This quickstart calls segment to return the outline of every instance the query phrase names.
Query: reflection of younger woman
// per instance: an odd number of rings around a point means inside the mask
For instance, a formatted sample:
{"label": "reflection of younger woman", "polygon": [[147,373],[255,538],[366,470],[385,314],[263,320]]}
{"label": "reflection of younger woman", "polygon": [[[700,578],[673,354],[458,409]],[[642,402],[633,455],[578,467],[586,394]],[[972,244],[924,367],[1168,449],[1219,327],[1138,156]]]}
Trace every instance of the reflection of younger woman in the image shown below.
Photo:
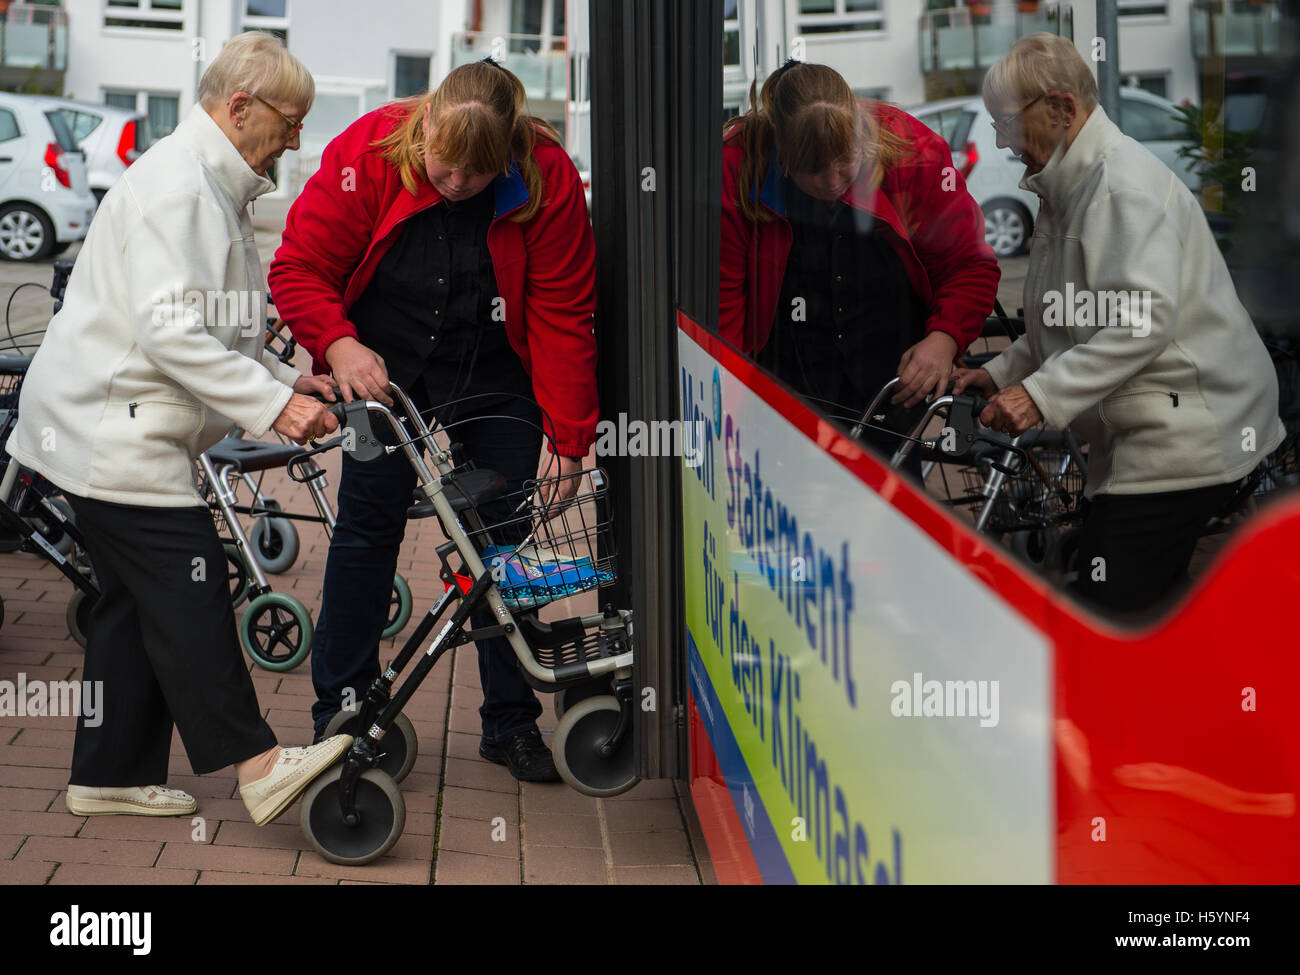
{"label": "reflection of younger woman", "polygon": [[897,374],[902,380],[897,400],[910,406],[944,385],[956,358],[980,332],[994,302],[1000,271],[984,236],[983,215],[954,168],[946,142],[913,117],[884,103],[855,99],[844,79],[830,67],[791,61],[768,78],[750,112],[729,121],[725,131],[720,316],[722,337],[757,359],[799,393],[859,412],[882,385]]}

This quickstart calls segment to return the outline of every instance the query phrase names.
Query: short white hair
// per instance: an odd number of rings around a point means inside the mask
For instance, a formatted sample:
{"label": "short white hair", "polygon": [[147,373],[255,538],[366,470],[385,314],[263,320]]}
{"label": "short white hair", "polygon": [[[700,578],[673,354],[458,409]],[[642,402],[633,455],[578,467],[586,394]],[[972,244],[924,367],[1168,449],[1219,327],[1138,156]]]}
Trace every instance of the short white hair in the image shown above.
{"label": "short white hair", "polygon": [[1053,90],[1073,93],[1085,109],[1091,110],[1098,104],[1098,91],[1095,79],[1087,63],[1069,39],[1053,34],[1041,32],[1025,36],[1014,43],[1008,52],[990,67],[983,81],[982,92],[986,105],[996,102],[1007,104],[1025,102]]}
{"label": "short white hair", "polygon": [[315,88],[312,76],[305,66],[287,50],[279,37],[262,31],[247,31],[230,39],[202,75],[198,90],[198,101],[206,109],[211,109],[223,103],[236,92],[241,91],[259,95],[268,101],[285,103],[309,109],[314,100]]}

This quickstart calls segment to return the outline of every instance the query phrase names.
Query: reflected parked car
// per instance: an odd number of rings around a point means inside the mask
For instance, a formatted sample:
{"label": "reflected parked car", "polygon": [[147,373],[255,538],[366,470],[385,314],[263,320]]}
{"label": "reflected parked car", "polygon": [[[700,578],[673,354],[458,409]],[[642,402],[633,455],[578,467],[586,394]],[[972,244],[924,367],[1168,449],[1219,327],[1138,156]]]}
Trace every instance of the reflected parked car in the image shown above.
{"label": "reflected parked car", "polygon": [[84,238],[97,203],[89,189],[83,156],[60,109],[60,99],[0,92],[0,258],[15,261],[36,261],[62,252],[73,242]]}
{"label": "reflected parked car", "polygon": [[128,166],[151,145],[148,117],[140,112],[98,104],[61,99],[62,112],[75,140],[84,153],[89,187],[99,202]]}
{"label": "reflected parked car", "polygon": [[[932,102],[908,111],[948,141],[956,168],[962,173],[968,189],[985,213],[987,241],[999,257],[1014,256],[1028,249],[1038,208],[1038,196],[1019,187],[1025,166],[1006,149],[998,149],[991,118],[980,97],[965,97]],[[1178,149],[1186,144],[1181,120],[1173,104],[1142,89],[1122,87],[1119,126],[1124,133],[1141,142],[1193,190],[1200,186],[1191,162],[1177,158]]]}

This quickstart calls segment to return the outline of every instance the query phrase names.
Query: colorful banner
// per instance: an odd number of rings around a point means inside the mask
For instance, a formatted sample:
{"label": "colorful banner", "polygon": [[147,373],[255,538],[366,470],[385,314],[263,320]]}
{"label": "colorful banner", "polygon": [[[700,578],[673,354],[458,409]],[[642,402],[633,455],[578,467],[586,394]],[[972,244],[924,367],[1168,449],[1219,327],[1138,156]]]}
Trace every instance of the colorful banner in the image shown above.
{"label": "colorful banner", "polygon": [[1045,883],[1054,880],[1050,647],[1039,634],[921,530],[755,390],[762,388],[787,411],[803,409],[712,337],[685,323],[679,332],[681,419],[705,432],[692,466],[682,466],[689,690],[759,872],[768,883]]}

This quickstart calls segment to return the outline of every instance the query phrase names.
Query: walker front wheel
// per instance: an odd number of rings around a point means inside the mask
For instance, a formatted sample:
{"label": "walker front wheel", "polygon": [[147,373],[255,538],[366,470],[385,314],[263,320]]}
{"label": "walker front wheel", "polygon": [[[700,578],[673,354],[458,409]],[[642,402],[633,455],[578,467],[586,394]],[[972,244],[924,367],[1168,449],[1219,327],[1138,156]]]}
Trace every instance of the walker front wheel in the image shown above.
{"label": "walker front wheel", "polygon": [[600,797],[617,795],[633,787],[637,782],[632,734],[629,730],[610,756],[601,755],[601,749],[608,741],[619,723],[621,708],[617,699],[610,694],[586,699],[572,706],[559,721],[554,737],[552,749],[556,769],[567,784],[583,794]]}
{"label": "walker front wheel", "polygon": [[[418,754],[418,737],[409,718],[403,713],[399,713],[380,743],[381,754],[374,767],[388,774],[395,783],[400,783],[411,770]],[[350,734],[356,739],[366,735],[369,729],[362,726],[359,713],[352,711],[340,711],[331,718],[324,733],[324,739],[339,734]]]}
{"label": "walker front wheel", "polygon": [[317,778],[304,794],[301,801],[300,822],[304,835],[320,855],[331,862],[346,865],[365,865],[386,853],[400,839],[405,823],[405,807],[403,798],[397,786],[386,773],[373,768],[361,772],[355,791],[356,823],[346,823],[340,803],[341,777],[344,765],[340,762]]}
{"label": "walker front wheel", "polygon": [[312,618],[308,610],[295,598],[282,593],[269,592],[255,598],[246,609],[240,623],[240,638],[245,652],[260,666],[271,671],[282,672],[295,668],[309,653],[314,633]]}

